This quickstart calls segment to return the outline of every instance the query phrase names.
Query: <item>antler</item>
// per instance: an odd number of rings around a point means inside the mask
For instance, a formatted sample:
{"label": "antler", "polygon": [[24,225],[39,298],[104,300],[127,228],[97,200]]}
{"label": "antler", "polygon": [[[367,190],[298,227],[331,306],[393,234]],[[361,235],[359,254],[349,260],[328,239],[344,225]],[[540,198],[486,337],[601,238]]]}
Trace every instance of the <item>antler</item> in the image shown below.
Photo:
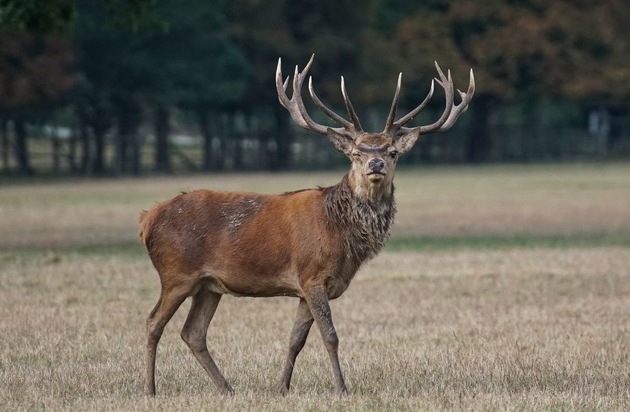
{"label": "antler", "polygon": [[316,95],[312,85],[312,77],[309,77],[309,91],[315,105],[325,114],[342,127],[336,128],[332,128],[314,122],[307,112],[301,96],[301,91],[304,80],[314,60],[314,53],[301,73],[296,65],[293,80],[292,89],[292,97],[289,99],[286,93],[289,81],[289,77],[282,83],[281,58],[279,58],[276,73],[276,87],[280,103],[290,114],[292,119],[300,126],[304,128],[324,135],[328,134],[329,128],[340,134],[350,137],[354,137],[358,134],[363,132],[360,122],[346,92],[344,78],[341,76],[341,89],[347,111],[352,122],[345,119],[334,112],[325,105],[322,102]]}
{"label": "antler", "polygon": [[431,87],[427,96],[420,105],[397,121],[393,121],[396,115],[398,104],[402,73],[399,75],[397,86],[391,107],[383,133],[388,134],[394,137],[418,131],[418,134],[425,134],[433,132],[442,132],[451,128],[460,114],[466,111],[475,91],[475,83],[472,68],[470,71],[470,79],[468,88],[466,93],[457,89],[462,101],[458,104],[454,104],[454,88],[450,70],[448,70],[446,76],[435,61],[435,65],[440,79],[433,79],[445,90],[445,110],[438,120],[432,124],[409,128],[403,126],[409,122],[426,107],[432,97],[434,90],[434,83],[432,79],[431,83]]}

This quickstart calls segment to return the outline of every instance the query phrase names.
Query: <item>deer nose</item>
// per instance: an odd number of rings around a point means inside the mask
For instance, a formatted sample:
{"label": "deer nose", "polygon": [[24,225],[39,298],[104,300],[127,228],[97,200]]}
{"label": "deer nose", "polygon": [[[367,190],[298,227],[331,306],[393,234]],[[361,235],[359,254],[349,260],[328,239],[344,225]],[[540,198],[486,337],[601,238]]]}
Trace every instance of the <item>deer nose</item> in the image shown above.
{"label": "deer nose", "polygon": [[381,171],[385,166],[385,161],[379,158],[375,158],[375,159],[370,160],[368,164],[369,167],[372,171],[377,172]]}

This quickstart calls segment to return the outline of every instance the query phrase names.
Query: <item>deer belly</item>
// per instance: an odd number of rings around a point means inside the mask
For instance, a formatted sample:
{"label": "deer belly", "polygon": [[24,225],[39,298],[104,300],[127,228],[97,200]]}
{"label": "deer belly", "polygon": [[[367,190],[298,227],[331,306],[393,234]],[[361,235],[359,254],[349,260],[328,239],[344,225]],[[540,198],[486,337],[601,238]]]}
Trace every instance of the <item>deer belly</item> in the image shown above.
{"label": "deer belly", "polygon": [[236,273],[224,274],[213,274],[207,273],[204,277],[208,288],[215,293],[228,294],[235,296],[264,297],[283,296],[302,297],[301,290],[295,280],[295,276],[291,276],[287,274],[279,274],[272,276],[264,276],[253,274],[240,274]]}

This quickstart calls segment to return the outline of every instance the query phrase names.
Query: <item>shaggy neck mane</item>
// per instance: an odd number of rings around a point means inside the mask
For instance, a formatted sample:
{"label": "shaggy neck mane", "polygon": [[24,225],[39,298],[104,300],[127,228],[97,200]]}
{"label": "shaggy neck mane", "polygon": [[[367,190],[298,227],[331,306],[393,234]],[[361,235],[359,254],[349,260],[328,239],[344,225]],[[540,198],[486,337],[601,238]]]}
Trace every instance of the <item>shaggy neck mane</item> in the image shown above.
{"label": "shaggy neck mane", "polygon": [[348,258],[358,265],[375,256],[380,250],[389,236],[396,211],[393,185],[388,195],[375,200],[362,196],[357,195],[350,184],[349,176],[346,174],[339,184],[324,189],[324,205],[329,224],[342,233],[344,244]]}

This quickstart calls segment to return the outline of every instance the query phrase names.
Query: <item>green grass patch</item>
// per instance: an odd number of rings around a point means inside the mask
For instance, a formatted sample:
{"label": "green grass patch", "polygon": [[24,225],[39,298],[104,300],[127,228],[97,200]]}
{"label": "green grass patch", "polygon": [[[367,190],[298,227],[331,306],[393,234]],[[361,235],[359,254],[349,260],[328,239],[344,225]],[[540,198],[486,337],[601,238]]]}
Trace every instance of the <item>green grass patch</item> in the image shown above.
{"label": "green grass patch", "polygon": [[[392,252],[401,251],[449,250],[465,249],[478,250],[549,248],[557,249],[579,247],[625,247],[630,248],[630,233],[616,234],[599,234],[584,233],[571,235],[524,235],[502,236],[489,235],[479,236],[443,236],[391,237],[383,250]],[[74,245],[55,247],[23,247],[0,253],[0,263],[14,260],[22,257],[37,256],[47,263],[57,263],[61,257],[71,255],[91,257],[105,257],[110,256],[136,258],[146,257],[146,250],[136,241],[107,244],[96,244]]]}
{"label": "green grass patch", "polygon": [[61,251],[66,251],[76,253],[82,255],[109,255],[132,256],[139,256],[146,255],[146,249],[138,242],[129,242],[131,243],[85,245],[61,249]]}
{"label": "green grass patch", "polygon": [[123,242],[125,243],[107,244],[96,244],[76,245],[53,247],[21,247],[8,251],[4,251],[0,252],[0,264],[24,258],[30,258],[37,257],[46,263],[51,264],[59,263],[62,258],[70,256],[101,257],[114,256],[119,257],[140,258],[146,255],[146,251],[143,246],[136,242]]}
{"label": "green grass patch", "polygon": [[570,235],[525,235],[503,236],[486,235],[482,236],[430,236],[408,237],[392,237],[385,246],[385,250],[394,251],[433,250],[456,249],[496,249],[519,248],[557,248],[580,247],[606,247],[611,246],[630,247],[630,234],[599,234],[586,233]]}

